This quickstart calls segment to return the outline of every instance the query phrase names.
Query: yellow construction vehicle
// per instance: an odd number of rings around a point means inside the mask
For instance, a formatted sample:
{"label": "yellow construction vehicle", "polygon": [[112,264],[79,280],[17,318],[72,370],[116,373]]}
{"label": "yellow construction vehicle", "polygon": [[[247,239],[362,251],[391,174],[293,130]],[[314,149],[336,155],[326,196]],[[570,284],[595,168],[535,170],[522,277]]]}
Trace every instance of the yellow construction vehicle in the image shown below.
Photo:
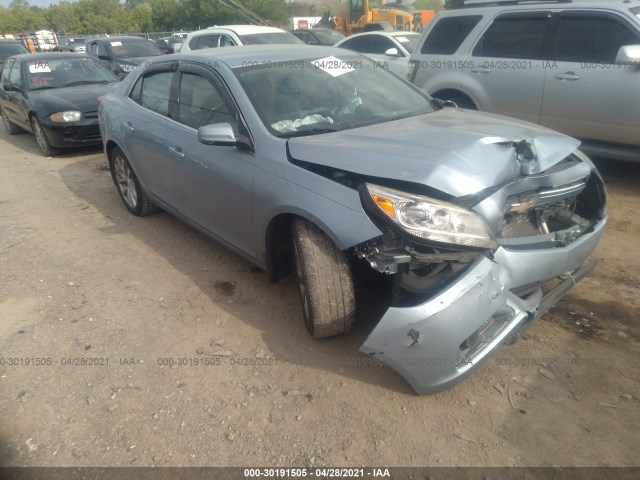
{"label": "yellow construction vehicle", "polygon": [[347,0],[348,10],[328,20],[329,14],[325,14],[331,27],[347,35],[367,30],[366,25],[372,26],[376,24],[380,26],[379,30],[384,29],[384,25],[390,25],[393,30],[416,31],[422,31],[422,16],[420,12],[398,0],[394,2],[388,2],[384,0]]}

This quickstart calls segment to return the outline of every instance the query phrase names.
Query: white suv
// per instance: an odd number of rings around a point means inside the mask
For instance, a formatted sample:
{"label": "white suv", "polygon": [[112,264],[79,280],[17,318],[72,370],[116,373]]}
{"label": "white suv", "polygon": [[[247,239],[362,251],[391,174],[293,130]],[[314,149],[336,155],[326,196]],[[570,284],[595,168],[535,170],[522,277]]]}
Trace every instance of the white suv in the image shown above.
{"label": "white suv", "polygon": [[180,53],[207,48],[248,45],[255,44],[305,44],[290,33],[278,28],[265,26],[247,25],[229,25],[227,26],[216,26],[205,29],[192,32],[188,34],[181,47]]}
{"label": "white suv", "polygon": [[474,7],[440,12],[429,25],[410,59],[410,81],[440,100],[451,100],[458,106],[511,116],[554,129],[583,140],[583,149],[593,155],[601,154],[622,160],[640,161],[640,0],[627,0],[543,3],[491,0],[491,6],[483,5],[481,0],[467,0],[464,5]]}

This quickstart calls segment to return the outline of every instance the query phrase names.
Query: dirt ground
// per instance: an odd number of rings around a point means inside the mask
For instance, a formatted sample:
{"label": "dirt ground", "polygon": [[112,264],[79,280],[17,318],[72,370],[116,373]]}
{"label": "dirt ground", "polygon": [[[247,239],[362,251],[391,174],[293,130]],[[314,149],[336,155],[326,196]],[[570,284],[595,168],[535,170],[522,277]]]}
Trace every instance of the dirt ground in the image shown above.
{"label": "dirt ground", "polygon": [[357,349],[372,325],[364,320],[346,337],[317,341],[307,336],[293,281],[269,285],[265,273],[164,212],[141,219],[128,214],[117,195],[101,151],[93,149],[51,158],[42,157],[31,134],[10,137],[2,129],[0,145],[0,465],[9,466],[533,466],[639,466],[640,386],[640,166],[599,161],[609,189],[609,225],[594,257],[601,260],[597,270],[532,327],[517,344],[503,349],[477,373],[450,391],[419,398],[393,369],[368,364]]}

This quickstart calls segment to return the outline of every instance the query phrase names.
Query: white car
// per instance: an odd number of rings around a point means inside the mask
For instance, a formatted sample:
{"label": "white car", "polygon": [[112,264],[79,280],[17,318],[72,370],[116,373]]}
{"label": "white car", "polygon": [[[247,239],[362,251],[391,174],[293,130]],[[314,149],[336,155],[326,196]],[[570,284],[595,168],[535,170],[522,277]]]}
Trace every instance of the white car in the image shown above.
{"label": "white car", "polygon": [[180,52],[182,53],[205,48],[210,48],[259,44],[305,44],[290,33],[278,28],[265,26],[247,25],[229,25],[227,26],[215,26],[189,33],[182,44]]}
{"label": "white car", "polygon": [[401,31],[371,31],[350,36],[338,42],[333,46],[348,49],[365,55],[375,61],[377,65],[388,69],[406,79],[409,71],[409,59],[414,47],[417,45],[421,37],[421,33]]}

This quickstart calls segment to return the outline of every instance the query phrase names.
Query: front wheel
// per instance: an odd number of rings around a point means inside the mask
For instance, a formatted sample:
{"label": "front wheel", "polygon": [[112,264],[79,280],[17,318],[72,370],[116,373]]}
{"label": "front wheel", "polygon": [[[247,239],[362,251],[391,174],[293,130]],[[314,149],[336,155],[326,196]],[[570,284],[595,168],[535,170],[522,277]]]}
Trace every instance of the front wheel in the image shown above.
{"label": "front wheel", "polygon": [[353,324],[355,312],[355,293],[348,259],[345,252],[341,251],[325,233],[313,224],[301,218],[296,218],[292,224],[292,232],[295,260],[299,290],[305,325],[311,335],[316,338],[328,337],[341,334],[350,330]]}
{"label": "front wheel", "polygon": [[133,214],[137,216],[144,216],[154,212],[158,209],[152,204],[144,192],[128,160],[120,148],[115,148],[111,153],[109,162],[112,175],[121,199],[128,210]]}
{"label": "front wheel", "polygon": [[2,117],[3,122],[6,129],[10,135],[14,135],[22,133],[24,130],[18,126],[11,122],[8,116],[3,108],[0,108],[0,114]]}
{"label": "front wheel", "polygon": [[38,144],[42,151],[45,157],[52,156],[57,154],[58,150],[52,147],[46,136],[45,132],[35,114],[31,119],[32,129]]}

